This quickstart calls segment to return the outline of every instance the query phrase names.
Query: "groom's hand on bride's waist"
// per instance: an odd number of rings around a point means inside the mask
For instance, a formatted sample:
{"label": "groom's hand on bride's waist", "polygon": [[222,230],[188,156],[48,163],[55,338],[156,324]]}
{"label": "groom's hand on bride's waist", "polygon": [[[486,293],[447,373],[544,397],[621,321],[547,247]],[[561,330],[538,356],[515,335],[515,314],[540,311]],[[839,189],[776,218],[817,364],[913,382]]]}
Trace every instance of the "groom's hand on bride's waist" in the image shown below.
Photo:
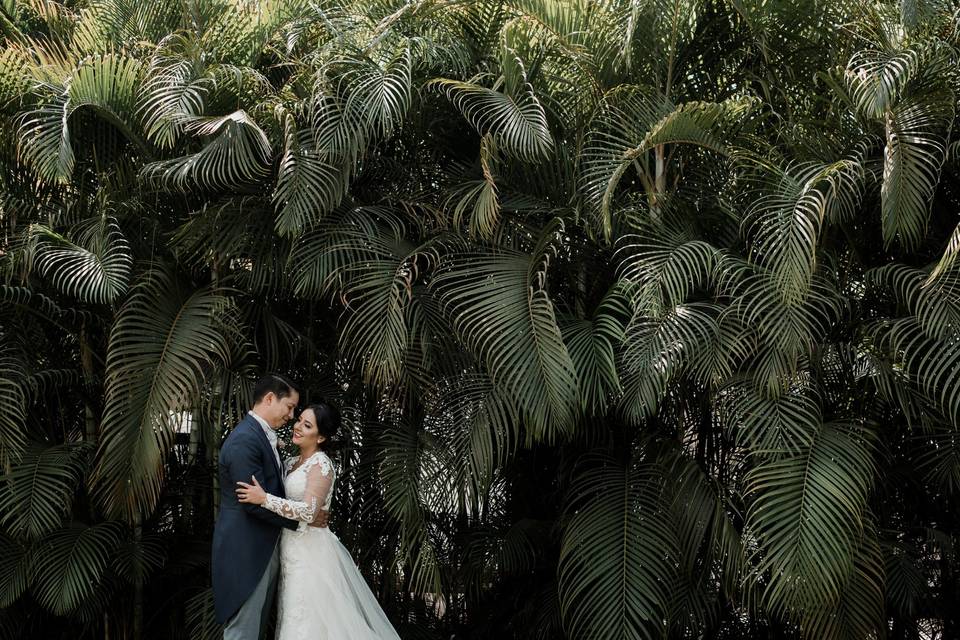
{"label": "groom's hand on bride's waist", "polygon": [[319,527],[323,528],[328,527],[329,511],[322,510],[318,510],[314,519],[309,525],[313,527]]}

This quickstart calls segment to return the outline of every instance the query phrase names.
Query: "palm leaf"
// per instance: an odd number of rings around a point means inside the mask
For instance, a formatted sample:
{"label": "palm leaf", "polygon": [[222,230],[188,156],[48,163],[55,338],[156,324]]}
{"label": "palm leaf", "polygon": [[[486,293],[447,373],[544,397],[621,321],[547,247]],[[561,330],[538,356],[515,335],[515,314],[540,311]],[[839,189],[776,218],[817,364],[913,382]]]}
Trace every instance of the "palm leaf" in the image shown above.
{"label": "palm leaf", "polygon": [[[17,378],[24,378],[21,365],[6,348],[0,350],[0,380],[0,465],[5,469],[21,458],[26,445],[26,400],[23,387],[17,382]],[[6,339],[6,333],[2,332],[0,336]]]}
{"label": "palm leaf", "polygon": [[34,576],[33,567],[35,555],[32,548],[13,538],[4,533],[0,532],[0,608],[7,608],[14,604],[28,588]]}
{"label": "palm leaf", "polygon": [[551,440],[571,424],[578,398],[576,372],[556,321],[552,302],[544,286],[545,275],[540,255],[531,255],[505,250],[497,254],[474,254],[450,256],[442,260],[432,285],[438,293],[458,332],[469,347],[486,365],[494,382],[513,393],[523,413],[530,416],[539,436]]}
{"label": "palm leaf", "polygon": [[169,273],[158,269],[150,272],[137,284],[119,313],[110,335],[107,364],[105,407],[102,422],[102,435],[91,483],[95,497],[107,512],[133,521],[141,514],[150,512],[156,505],[163,482],[164,462],[176,422],[171,416],[193,409],[205,378],[229,358],[229,346],[234,334],[227,314],[229,303],[223,296],[206,289],[200,289],[188,295]]}
{"label": "palm leaf", "polygon": [[564,531],[559,562],[559,590],[561,609],[567,633],[570,637],[587,637],[599,640],[629,640],[659,637],[671,593],[667,577],[674,574],[677,550],[675,534],[662,504],[663,478],[661,468],[634,462],[626,467],[604,456],[586,456],[582,461],[583,469],[572,481],[570,504],[571,519]]}
{"label": "palm leaf", "polygon": [[818,430],[810,446],[797,455],[767,458],[747,475],[747,494],[750,500],[744,536],[757,544],[749,559],[755,564],[750,574],[752,588],[760,589],[766,609],[775,615],[790,617],[807,612],[823,610],[839,600],[854,569],[857,549],[863,536],[866,501],[873,480],[874,470],[869,433],[858,426],[840,423],[827,423]]}
{"label": "palm leaf", "polygon": [[213,136],[198,152],[180,157],[146,164],[141,171],[143,177],[167,188],[183,191],[198,188],[214,190],[236,188],[264,178],[268,173],[268,165],[272,151],[267,135],[246,112],[239,110],[227,115],[218,117],[183,117],[181,121],[185,132],[203,137]]}
{"label": "palm leaf", "polygon": [[126,291],[132,265],[132,258],[129,245],[116,222],[111,219],[105,218],[78,230],[76,243],[45,227],[35,225],[34,230],[38,237],[36,249],[36,263],[43,275],[51,280],[58,289],[85,302],[104,304],[112,302]]}
{"label": "palm leaf", "polygon": [[854,556],[853,569],[838,602],[832,606],[805,610],[800,626],[803,638],[830,640],[855,640],[882,635],[886,626],[882,621],[884,613],[884,568],[881,550],[872,528],[866,529]]}
{"label": "palm leaf", "polygon": [[45,538],[37,551],[34,567],[32,590],[40,604],[55,615],[64,615],[72,612],[82,605],[85,599],[94,594],[109,564],[110,552],[118,540],[119,528],[115,522],[106,522],[92,526],[77,525],[57,531]]}
{"label": "palm leaf", "polygon": [[721,153],[727,153],[727,142],[721,132],[726,124],[744,116],[752,108],[753,102],[740,99],[732,99],[719,103],[695,102],[674,106],[655,92],[637,87],[619,89],[611,95],[593,123],[582,153],[582,165],[583,187],[587,200],[602,216],[605,236],[609,237],[612,233],[611,213],[614,199],[621,181],[630,169],[636,167],[639,160],[650,151],[661,145],[687,144]]}
{"label": "palm leaf", "polygon": [[89,445],[69,443],[50,447],[35,444],[28,447],[21,459],[6,476],[6,482],[0,486],[0,522],[8,532],[20,538],[37,539],[60,526],[64,518],[69,512],[73,497],[85,470]]}
{"label": "palm leaf", "polygon": [[134,126],[127,119],[132,110],[142,71],[142,64],[135,58],[109,54],[93,56],[83,61],[66,81],[65,87],[48,97],[34,110],[25,112],[18,118],[18,138],[25,161],[35,169],[41,177],[54,182],[65,182],[71,177],[75,160],[68,120],[79,108],[86,108],[117,129],[142,152],[148,153],[149,149]]}
{"label": "palm leaf", "polygon": [[812,389],[798,385],[777,397],[771,397],[750,385],[727,388],[721,394],[720,399],[725,421],[735,440],[754,452],[761,452],[766,455],[781,453],[795,456],[810,447],[822,421],[820,399]]}
{"label": "palm leaf", "polygon": [[469,82],[440,78],[432,81],[426,86],[443,92],[448,98],[481,135],[491,135],[499,147],[508,155],[527,161],[542,159],[553,150],[553,140],[543,109],[529,84],[525,85],[516,99],[498,91]]}
{"label": "palm leaf", "polygon": [[840,217],[851,217],[860,201],[862,176],[860,163],[842,160],[827,165],[813,164],[795,167],[779,173],[778,180],[771,193],[765,193],[755,200],[747,214],[745,224],[755,241],[753,254],[769,267],[772,283],[782,294],[785,303],[795,303],[803,300],[810,288],[816,266],[816,256],[821,227],[831,210],[839,206],[845,213]]}
{"label": "palm leaf", "polygon": [[952,94],[932,92],[903,101],[885,114],[885,146],[882,190],[882,226],[885,243],[889,245],[896,240],[906,247],[915,247],[924,238],[930,204],[939,180],[940,171],[946,157],[946,143],[950,124],[955,116]]}
{"label": "palm leaf", "polygon": [[469,505],[476,511],[487,497],[494,479],[495,469],[507,462],[517,446],[519,421],[514,404],[504,391],[494,386],[486,376],[474,373],[468,373],[449,379],[439,381],[425,398],[424,403],[431,429],[451,448],[450,466],[454,475],[453,484],[462,497],[461,504]]}
{"label": "palm leaf", "polygon": [[581,396],[581,408],[595,414],[602,414],[610,402],[622,392],[617,365],[616,354],[622,347],[625,337],[625,326],[631,314],[631,309],[624,293],[624,287],[618,283],[608,291],[591,318],[581,319],[566,315],[561,316],[560,323],[564,341],[567,345],[571,360],[576,368]]}
{"label": "palm leaf", "polygon": [[273,197],[277,210],[276,231],[282,235],[300,235],[339,204],[347,188],[345,172],[341,168],[326,161],[310,143],[309,137],[299,133],[292,116],[288,115],[286,119],[286,147],[280,161],[276,188]]}

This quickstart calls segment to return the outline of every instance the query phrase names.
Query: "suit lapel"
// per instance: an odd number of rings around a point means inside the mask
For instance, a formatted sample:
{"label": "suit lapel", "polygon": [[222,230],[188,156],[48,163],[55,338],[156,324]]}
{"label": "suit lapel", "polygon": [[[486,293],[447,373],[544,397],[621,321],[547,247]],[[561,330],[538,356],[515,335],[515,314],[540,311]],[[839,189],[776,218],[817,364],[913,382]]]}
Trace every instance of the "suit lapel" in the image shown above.
{"label": "suit lapel", "polygon": [[278,476],[281,480],[281,485],[283,478],[283,469],[277,466],[278,455],[275,455],[270,443],[259,422],[252,416],[248,413],[244,419],[248,424],[256,433],[263,448],[267,450],[269,459],[271,460],[275,469],[277,469]]}

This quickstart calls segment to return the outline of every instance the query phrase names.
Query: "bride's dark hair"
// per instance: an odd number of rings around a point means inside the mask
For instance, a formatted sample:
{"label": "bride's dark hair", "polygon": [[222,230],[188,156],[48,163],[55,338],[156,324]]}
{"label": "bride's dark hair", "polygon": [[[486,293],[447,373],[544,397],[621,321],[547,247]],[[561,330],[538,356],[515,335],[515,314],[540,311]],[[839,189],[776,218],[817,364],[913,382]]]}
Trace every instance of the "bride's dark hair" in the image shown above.
{"label": "bride's dark hair", "polygon": [[303,411],[309,410],[312,411],[315,417],[317,429],[319,434],[325,437],[325,441],[319,444],[319,450],[327,452],[340,448],[341,442],[334,440],[340,428],[341,418],[338,409],[332,405],[322,400],[317,402],[309,404]]}

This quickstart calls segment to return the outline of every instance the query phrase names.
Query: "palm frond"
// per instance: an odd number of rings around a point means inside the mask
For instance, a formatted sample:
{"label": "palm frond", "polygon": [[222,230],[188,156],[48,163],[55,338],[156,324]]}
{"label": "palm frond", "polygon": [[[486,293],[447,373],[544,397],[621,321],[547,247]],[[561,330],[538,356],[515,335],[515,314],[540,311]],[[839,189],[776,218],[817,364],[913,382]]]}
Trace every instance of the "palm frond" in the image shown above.
{"label": "palm frond", "polygon": [[86,302],[104,304],[112,302],[126,292],[133,261],[129,245],[115,220],[104,218],[77,230],[76,241],[72,241],[48,228],[38,225],[32,229],[38,238],[36,246],[36,263],[44,277],[49,278],[60,291]]}
{"label": "palm frond", "polygon": [[874,469],[869,433],[854,424],[829,423],[821,426],[810,445],[797,455],[767,458],[749,473],[747,479],[748,510],[744,536],[756,544],[750,559],[754,565],[750,574],[751,588],[761,591],[763,604],[770,613],[788,618],[807,612],[822,611],[840,599],[854,570],[858,547],[863,536],[866,502],[873,479]]}
{"label": "palm frond", "polygon": [[156,268],[144,276],[121,309],[110,335],[107,364],[105,406],[102,422],[102,434],[95,467],[90,481],[96,501],[108,512],[132,522],[141,514],[148,513],[156,506],[163,482],[164,462],[179,412],[193,410],[205,378],[229,358],[229,345],[235,338],[228,314],[229,299],[204,288],[187,295],[170,274]]}
{"label": "palm frond", "polygon": [[65,615],[71,613],[83,604],[84,600],[93,595],[109,565],[110,552],[118,541],[120,530],[116,522],[106,522],[91,526],[77,525],[56,531],[45,538],[37,551],[31,588],[40,604],[55,615]]}
{"label": "palm frond", "polygon": [[821,608],[812,608],[805,611],[800,626],[803,638],[830,640],[856,640],[882,634],[887,626],[882,623],[885,585],[883,557],[874,531],[870,527],[865,530],[854,556],[853,569],[838,601],[834,605]]}
{"label": "palm frond", "polygon": [[779,173],[777,182],[771,193],[765,193],[755,200],[745,220],[749,235],[755,240],[752,254],[769,267],[772,282],[787,303],[795,303],[803,300],[808,293],[816,266],[816,257],[821,228],[831,209],[838,208],[845,212],[841,217],[850,217],[859,203],[862,191],[862,172],[860,163],[844,160],[824,165],[814,164],[795,167]]}
{"label": "palm frond", "polygon": [[339,204],[347,188],[347,175],[342,168],[327,161],[312,145],[311,136],[298,131],[292,115],[288,115],[285,120],[285,149],[281,159],[273,199],[277,209],[276,229],[280,235],[301,235],[335,207]]}
{"label": "palm frond", "polygon": [[34,576],[33,567],[35,557],[33,548],[14,538],[0,531],[0,608],[7,608],[14,604],[28,588]]}
{"label": "palm frond", "polygon": [[[23,388],[17,379],[23,379],[24,375],[21,364],[11,351],[5,348],[0,350],[0,420],[0,465],[5,469],[20,459],[26,446],[26,400]],[[0,333],[5,338],[4,334]]]}
{"label": "palm frond", "polygon": [[753,105],[750,100],[732,99],[718,103],[692,102],[676,106],[650,88],[630,87],[619,89],[610,95],[592,125],[582,153],[581,167],[583,186],[587,200],[602,218],[604,233],[609,237],[612,232],[612,211],[614,198],[625,175],[632,169],[636,169],[646,177],[642,158],[653,149],[662,145],[687,144],[720,153],[727,153],[727,137],[721,134],[724,127],[746,115]]}
{"label": "palm frond", "polygon": [[73,497],[85,471],[87,455],[91,447],[86,443],[68,443],[51,447],[34,444],[28,447],[19,462],[14,465],[0,488],[0,522],[7,531],[20,538],[34,540],[59,527],[70,509]]}
{"label": "palm frond", "polygon": [[912,97],[899,103],[885,114],[885,146],[882,190],[882,229],[885,242],[889,245],[896,241],[907,247],[915,247],[924,237],[931,200],[938,184],[940,172],[946,157],[947,135],[955,114],[954,98],[948,91]]}
{"label": "palm frond", "polygon": [[747,447],[750,451],[770,455],[782,454],[798,455],[812,444],[822,422],[820,399],[812,389],[796,384],[791,390],[776,397],[771,397],[750,385],[741,385],[724,390],[721,395],[721,404],[727,429],[731,432],[733,438]]}
{"label": "palm frond", "polygon": [[146,164],[141,171],[143,177],[167,188],[183,191],[199,188],[212,190],[236,188],[253,183],[267,176],[272,150],[270,142],[266,134],[246,112],[239,110],[227,115],[218,117],[182,117],[184,132],[205,138],[213,135],[198,152],[179,157]]}
{"label": "palm frond", "polygon": [[150,149],[142,139],[136,127],[126,120],[131,112],[142,75],[142,65],[136,58],[110,54],[93,56],[83,61],[66,80],[64,88],[55,87],[54,93],[44,98],[36,108],[22,113],[18,119],[18,138],[25,161],[35,169],[40,176],[53,182],[65,182],[72,176],[75,160],[68,119],[79,109],[88,108],[107,123],[115,127],[143,153]]}
{"label": "palm frond", "polygon": [[553,150],[554,142],[542,107],[529,84],[525,85],[516,98],[507,95],[498,91],[469,82],[440,78],[430,82],[426,87],[443,92],[448,98],[481,135],[491,135],[498,145],[507,155],[531,162],[545,157]]}
{"label": "palm frond", "polygon": [[[539,437],[550,440],[569,427],[576,410],[578,394],[576,372],[556,321],[553,304],[545,287],[545,266],[542,255],[530,255],[505,250],[497,254],[450,255],[442,260],[432,284],[466,344],[485,364],[494,382],[513,393],[521,410],[531,418]],[[491,307],[500,311],[495,316],[489,313]]]}
{"label": "palm frond", "polygon": [[660,637],[667,604],[671,598],[668,577],[675,573],[677,541],[662,502],[663,478],[659,467],[632,462],[628,467],[606,457],[588,456],[583,461],[584,469],[573,478],[570,502],[571,518],[564,532],[559,562],[559,595],[565,628],[569,636],[616,640]]}
{"label": "palm frond", "polygon": [[622,285],[618,283],[607,293],[590,318],[581,319],[566,315],[560,316],[560,327],[572,361],[577,371],[581,408],[595,414],[603,414],[609,403],[621,393],[621,387],[615,354],[622,348],[625,337],[625,327],[632,313]]}

